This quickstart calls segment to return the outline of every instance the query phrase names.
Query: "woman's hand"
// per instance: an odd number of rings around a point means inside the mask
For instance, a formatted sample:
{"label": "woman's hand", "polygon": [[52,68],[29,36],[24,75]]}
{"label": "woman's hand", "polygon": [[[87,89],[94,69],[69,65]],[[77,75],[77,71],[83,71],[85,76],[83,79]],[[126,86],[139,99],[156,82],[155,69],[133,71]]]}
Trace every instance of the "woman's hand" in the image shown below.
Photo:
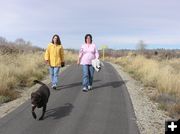
{"label": "woman's hand", "polygon": [[61,67],[64,67],[65,66],[65,62],[61,62]]}
{"label": "woman's hand", "polygon": [[80,59],[78,59],[77,62],[78,66],[80,63]]}
{"label": "woman's hand", "polygon": [[47,60],[44,62],[48,65],[49,65],[49,61]]}

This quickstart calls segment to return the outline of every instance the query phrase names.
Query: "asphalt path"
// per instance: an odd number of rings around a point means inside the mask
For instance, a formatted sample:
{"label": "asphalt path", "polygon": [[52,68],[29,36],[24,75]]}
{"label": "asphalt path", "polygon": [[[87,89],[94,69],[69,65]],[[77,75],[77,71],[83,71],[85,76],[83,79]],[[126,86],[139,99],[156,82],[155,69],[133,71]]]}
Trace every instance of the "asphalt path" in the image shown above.
{"label": "asphalt path", "polygon": [[[94,76],[93,89],[87,92],[82,92],[82,70],[81,66],[75,65],[70,66],[64,71],[60,74],[59,85],[56,91],[51,89],[51,95],[47,106],[47,110],[43,121],[33,120],[31,113],[31,107],[30,100],[27,101],[12,112],[4,117],[0,119],[0,134],[140,134],[137,126],[133,108],[125,83],[127,81],[123,81],[116,70],[108,63],[104,63],[104,67],[99,73],[95,72]],[[41,115],[41,109],[35,109],[38,117]]]}

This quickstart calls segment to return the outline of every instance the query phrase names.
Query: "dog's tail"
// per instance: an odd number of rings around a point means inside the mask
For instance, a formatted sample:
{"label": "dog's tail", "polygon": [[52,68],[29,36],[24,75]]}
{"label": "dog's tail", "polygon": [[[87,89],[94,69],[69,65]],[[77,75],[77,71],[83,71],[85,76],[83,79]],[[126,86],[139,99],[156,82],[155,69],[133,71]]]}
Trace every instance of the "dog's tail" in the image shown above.
{"label": "dog's tail", "polygon": [[38,80],[35,80],[32,82],[37,83],[42,85],[46,85],[44,83]]}

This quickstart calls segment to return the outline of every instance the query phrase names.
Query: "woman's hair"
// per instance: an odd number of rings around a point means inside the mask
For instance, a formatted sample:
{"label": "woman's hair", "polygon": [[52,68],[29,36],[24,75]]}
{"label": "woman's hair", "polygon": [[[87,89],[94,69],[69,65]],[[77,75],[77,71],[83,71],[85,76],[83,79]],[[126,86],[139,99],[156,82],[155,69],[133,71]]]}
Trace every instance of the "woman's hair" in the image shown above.
{"label": "woman's hair", "polygon": [[90,37],[90,41],[92,44],[92,35],[90,34],[86,34],[85,37],[85,43],[87,43],[87,41],[86,40],[88,36]]}
{"label": "woman's hair", "polygon": [[61,41],[59,36],[56,34],[55,35],[54,34],[52,38],[52,42],[54,45],[54,41],[53,40],[56,35],[57,38],[57,44],[60,45],[61,45]]}

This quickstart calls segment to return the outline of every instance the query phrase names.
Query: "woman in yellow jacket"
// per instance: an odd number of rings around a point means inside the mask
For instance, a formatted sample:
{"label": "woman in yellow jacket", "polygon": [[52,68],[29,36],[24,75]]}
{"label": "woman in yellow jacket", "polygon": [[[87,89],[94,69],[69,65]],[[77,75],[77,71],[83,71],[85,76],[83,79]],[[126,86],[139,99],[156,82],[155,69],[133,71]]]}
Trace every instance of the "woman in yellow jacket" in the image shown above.
{"label": "woman in yellow jacket", "polygon": [[46,62],[49,66],[49,70],[51,78],[52,86],[53,89],[56,89],[57,88],[58,80],[58,76],[60,68],[60,67],[64,67],[64,50],[59,37],[56,33],[52,38],[52,42],[48,44],[48,46],[45,53],[45,60]]}

